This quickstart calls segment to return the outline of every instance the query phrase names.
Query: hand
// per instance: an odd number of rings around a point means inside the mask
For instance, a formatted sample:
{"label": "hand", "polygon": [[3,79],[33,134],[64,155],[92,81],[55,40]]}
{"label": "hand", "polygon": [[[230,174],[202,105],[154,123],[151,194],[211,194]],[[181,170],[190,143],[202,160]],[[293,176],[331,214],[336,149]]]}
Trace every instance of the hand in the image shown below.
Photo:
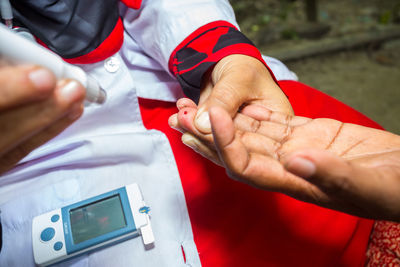
{"label": "hand", "polygon": [[0,174],[5,172],[13,167],[21,159],[34,149],[57,135],[80,116],[83,111],[83,103],[85,95],[85,89],[78,83],[74,81],[61,80],[57,82],[55,76],[48,70],[34,66],[0,66]]}
{"label": "hand", "polygon": [[[210,74],[205,77],[204,84],[200,97],[197,114],[193,119],[195,128],[185,128],[181,126],[185,122],[180,122],[178,114],[174,114],[169,120],[170,126],[185,133],[183,136],[183,142],[201,142],[195,138],[199,133],[203,135],[211,134],[211,129],[208,112],[209,108],[217,106],[222,108],[228,112],[232,118],[236,115],[240,107],[246,104],[255,104],[263,106],[271,110],[292,115],[293,111],[288,100],[277,84],[274,81],[266,67],[257,59],[243,55],[231,55],[224,58],[217,63]],[[177,103],[178,108],[182,108],[186,105],[193,106],[194,103],[188,99],[183,99]],[[213,144],[203,144],[208,146],[212,150]]]}
{"label": "hand", "polygon": [[302,117],[293,117],[269,111],[264,108],[255,106],[248,106],[243,109],[240,121],[236,121],[242,130],[236,131],[232,120],[227,112],[218,107],[210,109],[210,117],[217,151],[230,177],[247,183],[262,189],[282,192],[295,198],[322,206],[360,216],[370,218],[400,221],[400,137],[391,133],[361,126],[343,123],[332,119],[310,119]]}
{"label": "hand", "polygon": [[224,58],[217,63],[213,69],[209,77],[205,77],[204,87],[201,93],[198,107],[198,111],[195,120],[195,125],[200,132],[207,133],[211,133],[211,128],[208,113],[209,108],[217,106],[222,108],[230,114],[231,118],[235,116],[240,107],[245,104],[255,104],[263,106],[271,110],[287,114],[293,114],[293,111],[287,98],[273,79],[266,67],[257,59],[243,55],[231,55]]}

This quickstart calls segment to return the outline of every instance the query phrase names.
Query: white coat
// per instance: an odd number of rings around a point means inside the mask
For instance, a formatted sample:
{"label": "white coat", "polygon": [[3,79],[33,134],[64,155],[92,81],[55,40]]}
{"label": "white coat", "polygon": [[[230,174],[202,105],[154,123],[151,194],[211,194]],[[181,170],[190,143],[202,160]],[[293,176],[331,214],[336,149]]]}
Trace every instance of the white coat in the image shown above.
{"label": "white coat", "polygon": [[[139,184],[146,202],[151,208],[151,217],[156,243],[153,249],[145,250],[139,237],[62,263],[57,266],[201,266],[194,241],[182,187],[172,151],[165,135],[158,131],[145,129],[141,119],[138,103],[138,97],[168,101],[174,101],[183,96],[180,86],[168,69],[168,60],[175,47],[197,28],[213,21],[224,20],[236,25],[233,11],[227,0],[148,0],[144,0],[140,10],[129,9],[122,4],[120,9],[125,29],[123,45],[119,52],[103,62],[81,66],[84,70],[94,77],[107,92],[108,98],[104,105],[88,105],[80,119],[57,137],[32,152],[11,171],[0,177],[0,200],[1,220],[3,228],[3,246],[0,256],[0,266],[34,266],[31,235],[32,218],[40,214],[131,183]],[[268,58],[267,62],[278,79],[296,79],[296,76],[277,60]],[[186,264],[181,253],[184,247]]]}

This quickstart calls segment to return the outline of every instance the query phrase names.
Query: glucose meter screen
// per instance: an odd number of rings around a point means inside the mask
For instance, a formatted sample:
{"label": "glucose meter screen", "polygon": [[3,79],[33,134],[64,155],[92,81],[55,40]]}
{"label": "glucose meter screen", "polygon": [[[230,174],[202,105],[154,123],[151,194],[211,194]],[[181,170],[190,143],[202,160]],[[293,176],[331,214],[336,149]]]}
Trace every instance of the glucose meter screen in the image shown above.
{"label": "glucose meter screen", "polygon": [[126,226],[126,222],[121,202],[119,195],[115,195],[74,209],[70,211],[70,218],[72,235],[74,244],[78,244],[84,241],[98,237],[111,232],[122,228]]}

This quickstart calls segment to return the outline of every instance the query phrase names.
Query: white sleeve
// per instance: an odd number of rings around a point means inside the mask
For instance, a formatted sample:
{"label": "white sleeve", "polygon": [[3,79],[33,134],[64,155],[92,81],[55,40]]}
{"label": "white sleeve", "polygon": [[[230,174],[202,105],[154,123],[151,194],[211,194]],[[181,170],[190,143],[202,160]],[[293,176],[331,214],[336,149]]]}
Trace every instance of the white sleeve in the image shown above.
{"label": "white sleeve", "polygon": [[170,56],[173,51],[181,42],[198,28],[211,22],[221,20],[229,22],[238,27],[233,10],[228,0],[143,0],[141,8],[138,10],[123,8],[122,13],[125,30],[142,48],[144,52],[156,60],[168,71],[168,63]]}

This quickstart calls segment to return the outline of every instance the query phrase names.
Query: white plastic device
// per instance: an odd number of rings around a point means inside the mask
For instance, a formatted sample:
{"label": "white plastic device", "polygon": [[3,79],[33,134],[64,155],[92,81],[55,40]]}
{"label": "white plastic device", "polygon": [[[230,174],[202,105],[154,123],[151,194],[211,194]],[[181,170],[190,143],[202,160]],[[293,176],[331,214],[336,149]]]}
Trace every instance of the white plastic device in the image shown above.
{"label": "white plastic device", "polygon": [[68,78],[78,80],[86,89],[86,100],[90,102],[101,104],[105,102],[106,98],[106,93],[98,84],[94,79],[89,76],[80,68],[66,62],[59,56],[47,49],[17,34],[5,26],[0,23],[0,57],[3,57],[7,60],[17,63],[29,63],[39,65],[47,68],[53,72],[57,78]]}
{"label": "white plastic device", "polygon": [[154,237],[151,226],[148,211],[137,183],[126,186],[49,212],[33,218],[32,227],[32,233],[33,251],[35,263],[40,266],[46,266],[63,261],[81,254],[108,246],[141,235],[143,242],[146,247],[154,243]]}

